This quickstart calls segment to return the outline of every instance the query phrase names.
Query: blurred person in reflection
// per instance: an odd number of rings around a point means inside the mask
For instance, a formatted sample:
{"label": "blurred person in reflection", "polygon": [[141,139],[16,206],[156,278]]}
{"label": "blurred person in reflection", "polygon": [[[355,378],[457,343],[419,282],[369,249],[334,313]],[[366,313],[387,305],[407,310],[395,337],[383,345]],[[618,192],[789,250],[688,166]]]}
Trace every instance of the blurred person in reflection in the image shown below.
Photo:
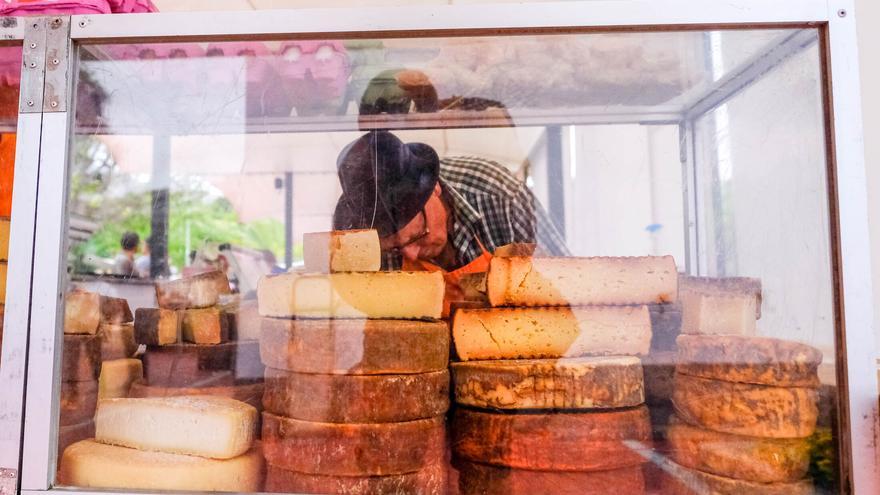
{"label": "blurred person in reflection", "polygon": [[134,232],[128,231],[122,235],[120,242],[121,248],[121,252],[117,254],[114,260],[114,274],[122,276],[130,277],[136,275],[134,261],[140,241],[138,234]]}
{"label": "blurred person in reflection", "polygon": [[150,272],[151,261],[150,254],[150,246],[152,242],[152,237],[148,237],[143,243],[142,254],[134,259],[134,271],[137,276],[143,278],[150,278]]}

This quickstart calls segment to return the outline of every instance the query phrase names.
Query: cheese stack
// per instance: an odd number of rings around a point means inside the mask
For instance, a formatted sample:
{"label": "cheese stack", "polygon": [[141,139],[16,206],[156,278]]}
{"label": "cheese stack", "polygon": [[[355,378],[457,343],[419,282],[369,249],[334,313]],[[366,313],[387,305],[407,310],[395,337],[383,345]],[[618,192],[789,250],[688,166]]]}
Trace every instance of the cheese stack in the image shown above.
{"label": "cheese stack", "polygon": [[218,270],[172,281],[158,281],[155,286],[159,308],[138,308],[135,313],[135,338],[138,343],[147,346],[143,356],[144,380],[133,384],[130,391],[130,397],[162,397],[196,395],[228,397],[246,402],[261,410],[261,399],[263,392],[263,367],[260,361],[258,340],[240,340],[237,323],[237,303],[231,294],[227,276]]}
{"label": "cheese stack", "polygon": [[648,354],[652,335],[649,305],[673,303],[677,294],[677,274],[672,257],[618,258],[543,258],[523,256],[497,256],[492,259],[486,281],[489,309],[458,308],[453,321],[453,339],[460,362],[452,364],[455,400],[458,407],[452,421],[454,464],[458,469],[461,494],[512,493],[643,493],[646,487],[641,468],[651,448],[651,425],[645,398],[642,364],[637,356]]}
{"label": "cheese stack", "polygon": [[80,441],[66,448],[61,458],[58,478],[59,484],[87,488],[242,492],[261,492],[263,479],[263,459],[259,444],[255,441],[258,413],[253,406],[232,399],[219,397],[172,397],[137,399],[105,399],[100,402],[95,419],[96,427],[94,438]]}
{"label": "cheese stack", "polygon": [[267,466],[266,492],[371,494],[380,493],[446,494],[445,437],[445,414],[449,406],[448,327],[438,320],[442,311],[444,283],[441,273],[415,272],[380,272],[379,238],[374,230],[307,234],[304,245],[307,270],[262,278],[258,288],[259,312],[262,316],[261,353],[266,369],[262,438]]}
{"label": "cheese stack", "polygon": [[[818,367],[822,359],[821,351],[807,345],[775,339],[740,335],[683,335],[678,338],[678,352],[673,399],[675,411],[667,432],[670,456],[675,463],[661,479],[665,493],[698,493],[799,494],[813,493],[812,482],[806,478],[810,458],[808,437],[815,432],[818,413]],[[728,321],[737,323],[732,329],[739,329],[744,316]],[[721,330],[714,319],[712,330]],[[749,310],[753,319],[755,315],[753,304]]]}

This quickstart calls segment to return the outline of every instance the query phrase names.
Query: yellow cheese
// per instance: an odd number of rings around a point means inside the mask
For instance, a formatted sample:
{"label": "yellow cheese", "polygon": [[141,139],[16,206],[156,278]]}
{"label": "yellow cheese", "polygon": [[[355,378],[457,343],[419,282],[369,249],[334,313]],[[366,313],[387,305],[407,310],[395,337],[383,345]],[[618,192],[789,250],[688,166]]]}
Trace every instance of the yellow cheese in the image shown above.
{"label": "yellow cheese", "polygon": [[293,272],[279,275],[263,277],[258,286],[258,302],[260,315],[269,317],[344,318],[375,318],[398,319],[441,318],[445,285],[441,272],[398,272],[337,273],[329,274],[306,274]]}
{"label": "yellow cheese", "polygon": [[6,262],[0,262],[0,303],[5,304],[6,293],[7,271],[8,266]]}
{"label": "yellow cheese", "polygon": [[132,383],[143,379],[143,366],[141,360],[132,358],[105,361],[102,363],[99,381],[99,399],[120,398],[127,397]]}
{"label": "yellow cheese", "polygon": [[349,231],[341,231],[306,233],[303,238],[303,248],[305,271],[321,273],[336,272],[374,272],[379,270],[381,266],[381,252],[378,234],[376,230],[353,230]]}
{"label": "yellow cheese", "polygon": [[96,334],[102,317],[101,308],[101,295],[96,293],[76,289],[66,293],[65,302],[64,333],[73,334]]}
{"label": "yellow cheese", "polygon": [[472,360],[554,358],[593,355],[646,355],[650,349],[651,329],[650,315],[647,306],[584,306],[586,307],[461,309],[456,312],[453,323],[453,339],[459,358],[463,361]]}
{"label": "yellow cheese", "polygon": [[264,462],[259,446],[253,448],[245,454],[228,460],[209,459],[195,456],[146,451],[102,444],[92,440],[85,440],[67,447],[61,459],[57,482],[63,485],[90,488],[102,488],[192,491],[208,492],[215,491],[249,493],[261,491]]}
{"label": "yellow cheese", "polygon": [[4,261],[8,260],[9,246],[10,226],[10,222],[8,219],[0,220],[0,261]]}
{"label": "yellow cheese", "polygon": [[706,294],[688,291],[684,291],[680,294],[682,305],[682,333],[687,334],[718,335],[737,335],[752,336],[756,335],[756,300],[754,296],[748,295],[726,295]]}
{"label": "yellow cheese", "polygon": [[107,399],[99,402],[95,418],[96,426],[96,440],[102,443],[139,449],[222,459],[228,459],[244,454],[253,446],[258,415],[256,408],[243,402],[224,397],[198,396],[174,397],[126,399]]}

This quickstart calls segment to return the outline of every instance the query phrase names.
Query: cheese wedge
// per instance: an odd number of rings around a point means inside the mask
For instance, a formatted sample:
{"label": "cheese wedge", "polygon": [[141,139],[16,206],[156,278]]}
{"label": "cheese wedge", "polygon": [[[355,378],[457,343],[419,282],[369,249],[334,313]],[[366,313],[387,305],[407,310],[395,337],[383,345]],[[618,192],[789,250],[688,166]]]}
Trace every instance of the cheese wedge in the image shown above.
{"label": "cheese wedge", "polygon": [[249,493],[262,491],[264,462],[258,445],[241,456],[226,460],[209,459],[195,456],[146,451],[104,444],[91,440],[84,440],[68,447],[61,458],[58,480],[59,484],[87,488],[106,488],[210,492],[215,491]]}
{"label": "cheese wedge", "polygon": [[262,316],[288,318],[294,317],[317,318],[338,318],[439,319],[442,314],[445,285],[441,272],[380,272],[317,274],[307,274],[292,272],[279,275],[263,277],[258,284],[258,297],[259,311]]}
{"label": "cheese wedge", "polygon": [[230,292],[229,282],[224,272],[212,271],[182,279],[167,281],[157,281],[155,287],[159,308],[172,309],[202,308],[217,305],[221,294],[226,294]]}
{"label": "cheese wedge", "polygon": [[184,397],[128,399],[108,399],[100,401],[95,418],[96,426],[96,440],[102,443],[144,450],[193,455],[219,459],[229,459],[243,454],[253,447],[258,412],[254,407],[233,399],[218,397]]}
{"label": "cheese wedge", "polygon": [[181,330],[180,311],[157,308],[138,308],[135,313],[135,339],[137,343],[152,346],[159,346],[177,343],[181,338]]}
{"label": "cheese wedge", "polygon": [[182,337],[185,342],[200,344],[218,344],[229,340],[229,328],[227,315],[217,307],[210,308],[190,309],[183,311],[182,324]]}
{"label": "cheese wedge", "polygon": [[675,302],[678,290],[678,276],[674,260],[671,256],[655,257],[595,257],[591,258],[557,257],[496,257],[491,260],[487,282],[488,295],[491,306],[558,306],[647,304]]}
{"label": "cheese wedge", "polygon": [[651,324],[649,312],[646,306],[621,306],[615,307],[535,308],[459,309],[455,315],[453,325],[453,339],[459,358],[463,361],[469,360],[554,358],[593,355],[643,355],[648,353],[651,340]]}
{"label": "cheese wedge", "polygon": [[10,226],[10,219],[0,219],[0,261],[8,261],[9,246]]}
{"label": "cheese wedge", "polygon": [[138,345],[135,341],[134,334],[134,325],[130,323],[123,324],[100,324],[98,334],[101,340],[101,353],[103,361],[128,358],[134,356],[138,349]]}
{"label": "cheese wedge", "polygon": [[351,230],[349,231],[317,232],[304,234],[303,241],[303,250],[305,271],[319,273],[342,272],[375,272],[381,268],[381,252],[378,234],[376,230]]}
{"label": "cheese wedge", "polygon": [[99,383],[99,399],[119,398],[123,398],[127,397],[132,383],[143,379],[143,366],[141,360],[132,358],[111,360],[102,362]]}
{"label": "cheese wedge", "polygon": [[71,334],[96,334],[101,321],[101,298],[100,294],[77,289],[68,292],[65,299],[64,333]]}

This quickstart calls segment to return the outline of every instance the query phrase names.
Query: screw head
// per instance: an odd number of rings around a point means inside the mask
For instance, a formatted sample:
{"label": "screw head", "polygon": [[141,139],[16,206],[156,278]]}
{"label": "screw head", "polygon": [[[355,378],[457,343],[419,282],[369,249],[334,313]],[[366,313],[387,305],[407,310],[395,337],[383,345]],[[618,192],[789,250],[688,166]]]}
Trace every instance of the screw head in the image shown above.
{"label": "screw head", "polygon": [[34,102],[32,100],[28,100],[27,102],[27,106],[32,107],[34,106]]}
{"label": "screw head", "polygon": [[50,101],[50,105],[53,109],[54,108],[58,106],[58,102],[56,101],[52,101],[51,103]]}
{"label": "screw head", "polygon": [[839,9],[837,13],[838,16],[842,18],[847,16],[847,12],[846,9]]}
{"label": "screw head", "polygon": [[85,20],[81,20],[79,23],[79,26],[84,28],[86,26],[86,22]]}
{"label": "screw head", "polygon": [[31,44],[30,42],[30,47],[31,49],[35,49],[37,46],[37,44],[32,42]]}
{"label": "screw head", "polygon": [[58,60],[57,58],[52,60],[53,65],[58,65],[60,63],[59,58]]}
{"label": "screw head", "polygon": [[37,64],[35,62],[31,62],[29,65],[29,67],[34,68],[36,68]]}

